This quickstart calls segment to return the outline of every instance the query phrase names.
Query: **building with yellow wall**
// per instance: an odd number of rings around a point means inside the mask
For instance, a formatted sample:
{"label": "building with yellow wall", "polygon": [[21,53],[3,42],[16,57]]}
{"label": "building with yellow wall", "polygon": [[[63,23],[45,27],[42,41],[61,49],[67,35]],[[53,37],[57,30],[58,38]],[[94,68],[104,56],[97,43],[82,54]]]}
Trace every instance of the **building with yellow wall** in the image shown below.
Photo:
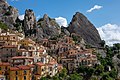
{"label": "building with yellow wall", "polygon": [[8,63],[0,63],[0,75],[2,75],[6,76],[6,80],[8,79],[9,75],[8,71],[10,67],[10,64]]}
{"label": "building with yellow wall", "polygon": [[[29,66],[21,65],[23,66],[14,67],[10,67],[9,76],[10,79],[8,80],[31,80],[31,71]],[[14,76],[13,77],[13,75],[14,75]]]}

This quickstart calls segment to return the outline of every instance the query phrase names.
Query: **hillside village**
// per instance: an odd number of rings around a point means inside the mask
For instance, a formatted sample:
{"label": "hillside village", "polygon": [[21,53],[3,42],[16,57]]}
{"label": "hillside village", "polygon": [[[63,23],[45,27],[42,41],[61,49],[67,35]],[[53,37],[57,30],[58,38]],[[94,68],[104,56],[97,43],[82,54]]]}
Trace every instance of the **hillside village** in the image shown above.
{"label": "hillside village", "polygon": [[[1,75],[8,80],[36,80],[40,79],[40,78],[48,75],[52,77],[53,76],[62,70],[63,67],[65,67],[69,70],[70,74],[72,72],[74,68],[78,68],[79,65],[91,66],[97,63],[97,59],[96,55],[92,54],[92,49],[83,49],[79,46],[75,45],[73,39],[67,36],[64,36],[64,38],[59,40],[60,41],[54,40],[42,39],[41,42],[37,42],[37,43],[29,38],[25,38],[25,36],[21,33],[15,32],[11,32],[10,31],[3,33],[2,31],[0,34],[0,71],[0,75]],[[48,54],[51,54],[52,52],[52,55],[58,55],[57,58]],[[12,76],[13,75],[15,76]]]}
{"label": "hillside village", "polygon": [[115,44],[112,46],[105,45],[105,41],[101,39],[99,34],[96,28],[82,13],[78,12],[76,12],[71,21],[67,27],[61,26],[57,23],[55,19],[51,18],[46,14],[41,18],[37,21],[36,18],[34,11],[31,9],[26,9],[25,12],[24,19],[22,20],[19,19],[19,14],[17,9],[12,6],[8,4],[6,0],[0,0],[0,80],[119,80],[120,78],[120,45],[119,43]]}

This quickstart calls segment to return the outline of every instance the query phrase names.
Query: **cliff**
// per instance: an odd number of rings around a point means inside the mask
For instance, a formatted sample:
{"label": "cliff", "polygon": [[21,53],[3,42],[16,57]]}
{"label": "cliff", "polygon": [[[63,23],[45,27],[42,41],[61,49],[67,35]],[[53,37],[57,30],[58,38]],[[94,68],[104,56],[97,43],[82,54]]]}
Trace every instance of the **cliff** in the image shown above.
{"label": "cliff", "polygon": [[77,12],[76,13],[73,17],[71,22],[70,23],[68,27],[68,29],[70,33],[74,33],[80,35],[85,41],[85,43],[95,47],[99,46],[99,44],[101,41],[100,35],[99,34],[97,30],[93,24],[81,13]]}

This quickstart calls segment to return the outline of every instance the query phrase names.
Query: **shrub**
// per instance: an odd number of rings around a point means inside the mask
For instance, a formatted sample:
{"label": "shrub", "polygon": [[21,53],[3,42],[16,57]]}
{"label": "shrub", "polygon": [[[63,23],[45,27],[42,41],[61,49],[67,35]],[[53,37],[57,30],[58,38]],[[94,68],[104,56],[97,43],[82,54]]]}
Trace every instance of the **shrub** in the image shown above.
{"label": "shrub", "polygon": [[4,16],[8,16],[11,15],[10,11],[7,11],[4,15]]}
{"label": "shrub", "polygon": [[7,25],[1,22],[0,23],[0,28],[6,30],[8,29]]}

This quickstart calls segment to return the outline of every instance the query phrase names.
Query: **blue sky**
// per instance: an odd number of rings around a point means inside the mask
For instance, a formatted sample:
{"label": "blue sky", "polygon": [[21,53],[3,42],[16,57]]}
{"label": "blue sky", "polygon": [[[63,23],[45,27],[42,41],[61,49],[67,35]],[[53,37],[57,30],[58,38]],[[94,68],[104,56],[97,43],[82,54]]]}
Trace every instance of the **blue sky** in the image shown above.
{"label": "blue sky", "polygon": [[[70,20],[71,21],[73,14],[78,11],[82,13],[97,27],[99,27],[107,23],[112,23],[120,25],[119,20],[120,22],[120,4],[119,6],[120,0],[68,0],[70,1],[66,0],[16,0],[18,1],[14,0],[15,1],[11,0],[7,0],[9,4],[17,8],[18,9],[20,14],[24,14],[25,10],[25,9],[29,9],[29,8],[34,10],[36,16],[40,15],[41,18],[45,13],[49,15],[50,17],[55,18],[60,16],[66,18],[69,24]],[[88,10],[93,7],[95,6],[93,5],[99,5],[104,7],[99,10],[94,10],[93,12],[89,13],[85,12]]]}
{"label": "blue sky", "polygon": [[58,20],[59,24],[65,25],[71,21],[72,17],[75,13],[76,12],[80,12],[84,14],[96,27],[97,28],[100,35],[102,39],[104,39],[108,45],[112,45],[114,43],[120,43],[120,0],[7,0],[9,4],[15,7],[19,10],[19,14],[22,15],[23,15],[26,9],[33,9],[37,18],[37,16],[43,17],[44,14],[48,14],[51,18],[54,18]]}

